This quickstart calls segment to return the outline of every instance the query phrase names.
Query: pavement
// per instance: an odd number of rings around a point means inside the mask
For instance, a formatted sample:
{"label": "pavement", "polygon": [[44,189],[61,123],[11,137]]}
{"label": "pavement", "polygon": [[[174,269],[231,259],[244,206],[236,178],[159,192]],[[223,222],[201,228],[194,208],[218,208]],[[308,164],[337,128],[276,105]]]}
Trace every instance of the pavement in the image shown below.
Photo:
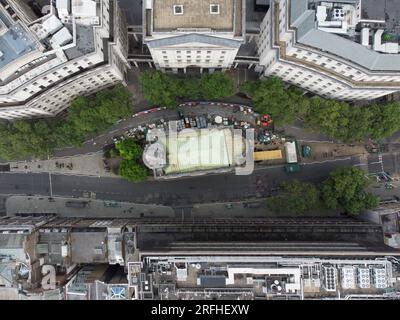
{"label": "pavement", "polygon": [[116,177],[116,175],[111,172],[107,172],[104,167],[103,158],[103,151],[98,152],[72,156],[56,157],[46,160],[38,160],[29,162],[25,161],[15,162],[10,162],[10,172],[21,173],[25,173],[29,172],[34,173],[44,173],[89,176],[99,176]]}
{"label": "pavement", "polygon": [[[170,207],[155,205],[134,204],[125,202],[111,203],[101,200],[82,198],[76,199],[57,197],[50,198],[45,197],[12,196],[7,198],[5,205],[6,211],[9,216],[22,213],[39,213],[56,214],[62,217],[95,217],[100,218],[104,217],[109,218],[132,218],[155,217],[174,217],[174,210]],[[83,208],[76,208],[66,206],[67,201],[87,201],[87,206]],[[107,207],[106,204],[116,205],[116,207]]]}

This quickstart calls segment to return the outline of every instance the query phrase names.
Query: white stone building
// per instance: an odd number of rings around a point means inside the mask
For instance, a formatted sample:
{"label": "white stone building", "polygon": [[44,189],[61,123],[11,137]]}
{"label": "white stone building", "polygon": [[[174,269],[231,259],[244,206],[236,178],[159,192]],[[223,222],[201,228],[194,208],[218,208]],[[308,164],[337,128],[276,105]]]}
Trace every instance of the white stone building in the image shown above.
{"label": "white stone building", "polygon": [[264,68],[264,76],[274,75],[287,82],[325,97],[342,100],[365,100],[374,99],[398,91],[400,87],[400,61],[399,46],[397,41],[385,41],[382,36],[385,26],[385,20],[384,11],[380,17],[378,8],[374,8],[373,16],[367,16],[363,4],[371,0],[324,0],[277,0],[271,2],[270,8],[261,25],[258,43],[258,52],[260,56],[260,63]]}
{"label": "white stone building", "polygon": [[245,0],[143,0],[143,22],[144,42],[148,46],[156,68],[167,71],[177,72],[181,71],[186,72],[187,67],[195,67],[201,70],[207,69],[212,71],[216,69],[223,70],[231,67],[241,44],[245,41]]}
{"label": "white stone building", "polygon": [[54,116],[67,108],[75,97],[89,94],[124,80],[124,75],[129,66],[127,59],[127,39],[125,19],[118,6],[117,1],[109,0],[63,0],[49,1],[48,13],[39,19],[22,1],[10,0],[1,0],[0,5],[0,118],[9,120],[25,118]]}

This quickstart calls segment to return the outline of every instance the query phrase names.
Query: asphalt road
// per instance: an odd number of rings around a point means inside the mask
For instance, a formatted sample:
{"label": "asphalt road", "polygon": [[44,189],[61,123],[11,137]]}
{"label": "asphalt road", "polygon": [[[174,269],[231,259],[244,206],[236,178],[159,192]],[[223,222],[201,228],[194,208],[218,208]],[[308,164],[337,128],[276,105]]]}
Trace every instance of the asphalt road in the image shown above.
{"label": "asphalt road", "polygon": [[[299,173],[289,174],[285,173],[283,166],[262,168],[255,171],[251,176],[236,176],[234,173],[185,178],[177,180],[144,182],[139,184],[133,184],[121,179],[111,178],[92,178],[79,176],[51,175],[52,188],[54,196],[77,197],[82,197],[84,192],[94,192],[97,199],[161,204],[179,206],[189,205],[195,203],[201,203],[243,200],[247,198],[268,196],[283,180],[297,179],[305,181],[320,182],[326,178],[332,169],[346,165],[353,165],[357,163],[357,157],[344,160],[304,165]],[[0,175],[0,194],[28,194],[50,196],[49,174],[17,174],[5,173]]]}

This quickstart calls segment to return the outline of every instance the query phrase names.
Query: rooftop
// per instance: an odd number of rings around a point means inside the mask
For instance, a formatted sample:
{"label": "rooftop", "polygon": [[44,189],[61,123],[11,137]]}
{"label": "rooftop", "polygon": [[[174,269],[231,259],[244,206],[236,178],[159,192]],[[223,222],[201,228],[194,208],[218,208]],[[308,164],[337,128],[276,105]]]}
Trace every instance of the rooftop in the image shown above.
{"label": "rooftop", "polygon": [[[335,1],[291,0],[290,14],[291,18],[291,27],[297,29],[297,42],[323,52],[326,52],[352,62],[372,71],[400,71],[400,54],[395,53],[391,50],[385,51],[391,53],[384,53],[385,44],[381,40],[379,35],[384,32],[382,25],[378,27],[370,26],[369,35],[372,35],[373,41],[373,46],[369,39],[364,39],[367,44],[362,45],[358,36],[356,27],[360,21],[356,18],[356,6],[357,1],[341,1],[341,3]],[[363,2],[363,10],[373,11],[370,2]],[[385,10],[385,20],[389,19]]]}
{"label": "rooftop", "polygon": [[72,254],[71,258],[73,263],[91,263],[108,262],[107,252],[106,247],[106,239],[107,235],[106,231],[101,231],[99,232],[72,232],[70,236],[71,242],[71,248]]}
{"label": "rooftop", "polygon": [[[189,172],[200,170],[210,170],[218,168],[235,167],[236,165],[235,160],[242,152],[244,146],[242,142],[234,138],[234,134],[232,130],[228,128],[222,129],[210,128],[212,129],[186,130],[179,131],[176,141],[173,136],[168,136],[167,141],[161,138],[160,142],[164,145],[167,152],[167,165],[165,169],[166,174]],[[156,150],[147,149],[151,154]],[[150,156],[156,157],[153,153]],[[159,154],[162,157],[164,153]]]}
{"label": "rooftop", "polygon": [[[164,31],[175,30],[181,28],[205,28],[223,31],[232,31],[234,28],[235,15],[237,20],[241,18],[241,12],[235,14],[235,8],[236,0],[181,0],[177,2],[176,0],[154,0],[153,9],[153,31]],[[178,5],[183,6],[181,14],[174,14],[174,6]],[[215,14],[211,13],[210,5],[218,5],[219,13]]]}
{"label": "rooftop", "polygon": [[18,22],[10,27],[8,31],[0,37],[0,69],[7,65],[9,63],[31,52],[35,51],[37,47],[37,43],[35,39],[24,29],[22,25]]}
{"label": "rooftop", "polygon": [[[361,19],[370,20],[380,21],[384,21],[387,19],[386,16],[386,0],[362,0],[361,13]],[[391,2],[396,2],[392,0]]]}

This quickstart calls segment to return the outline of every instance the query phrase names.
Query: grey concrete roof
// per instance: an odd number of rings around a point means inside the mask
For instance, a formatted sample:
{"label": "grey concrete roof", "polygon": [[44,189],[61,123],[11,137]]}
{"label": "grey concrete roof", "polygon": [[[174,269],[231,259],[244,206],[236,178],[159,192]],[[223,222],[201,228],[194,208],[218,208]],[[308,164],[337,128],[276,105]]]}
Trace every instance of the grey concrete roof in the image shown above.
{"label": "grey concrete roof", "polygon": [[312,29],[297,41],[303,44],[340,57],[350,61],[372,71],[400,71],[400,54],[383,54],[369,49],[357,43],[339,36],[315,29]]}
{"label": "grey concrete roof", "polygon": [[71,259],[73,263],[79,263],[108,262],[106,248],[106,237],[107,235],[105,231],[99,232],[72,232],[70,236],[71,236],[71,250],[72,252]]}
{"label": "grey concrete roof", "polygon": [[291,7],[290,5],[291,15],[291,19],[290,23],[293,24],[294,24],[295,21],[302,16],[304,12],[308,9],[308,0],[298,0],[294,1],[291,1]]}
{"label": "grey concrete roof", "polygon": [[373,20],[381,20],[385,21],[386,20],[385,11],[385,4],[386,0],[362,0],[361,5],[361,17],[362,19]]}
{"label": "grey concrete roof", "polygon": [[297,38],[299,39],[303,37],[308,32],[314,28],[315,28],[315,11],[311,10],[306,10],[292,25],[293,28],[294,26],[297,30]]}
{"label": "grey concrete roof", "polygon": [[208,276],[204,275],[201,275],[200,278],[200,285],[203,287],[225,287],[226,285],[226,280],[225,276],[212,275]]}
{"label": "grey concrete roof", "polygon": [[147,41],[148,47],[152,48],[156,48],[174,45],[187,43],[192,42],[198,42],[213,45],[229,47],[238,48],[242,42],[242,41],[226,39],[207,35],[197,34],[184,34],[181,36],[177,36],[161,39]]}

